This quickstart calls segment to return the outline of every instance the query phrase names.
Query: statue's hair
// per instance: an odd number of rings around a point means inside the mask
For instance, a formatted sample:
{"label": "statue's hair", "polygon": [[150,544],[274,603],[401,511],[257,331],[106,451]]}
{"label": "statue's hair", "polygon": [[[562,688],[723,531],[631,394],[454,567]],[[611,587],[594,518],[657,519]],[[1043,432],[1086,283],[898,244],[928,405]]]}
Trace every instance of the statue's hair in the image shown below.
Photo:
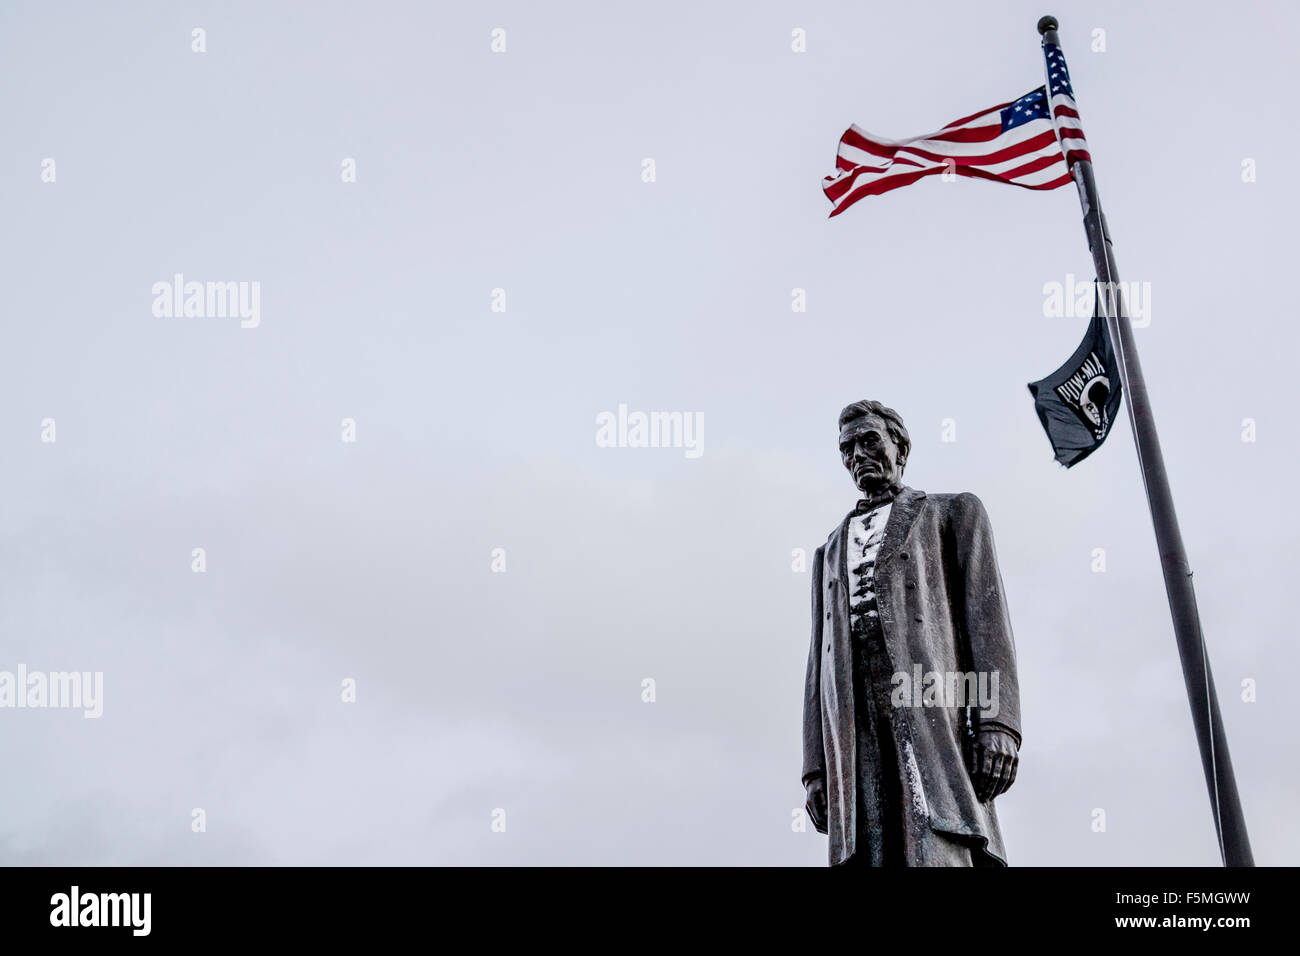
{"label": "statue's hair", "polygon": [[900,470],[909,456],[911,443],[901,415],[893,409],[873,400],[862,400],[849,405],[843,409],[839,416],[838,424],[841,429],[848,423],[871,414],[877,415],[884,420],[888,433],[898,448]]}

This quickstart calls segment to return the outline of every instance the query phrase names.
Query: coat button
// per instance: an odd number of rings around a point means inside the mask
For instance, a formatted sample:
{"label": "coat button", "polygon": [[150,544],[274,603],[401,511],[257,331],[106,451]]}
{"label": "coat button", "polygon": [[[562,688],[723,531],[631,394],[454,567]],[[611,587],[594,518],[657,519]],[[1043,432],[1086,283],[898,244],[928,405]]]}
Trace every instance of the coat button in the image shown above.
{"label": "coat button", "polygon": [[905,584],[906,589],[911,590],[915,590],[915,583],[910,581]]}
{"label": "coat button", "polygon": [[923,623],[923,616],[919,614],[914,616],[914,621],[918,623]]}
{"label": "coat button", "polygon": [[901,560],[908,560],[910,554],[906,551],[902,551],[899,555]]}
{"label": "coat button", "polygon": [[826,620],[830,620],[832,615],[830,613],[826,613],[825,618],[826,616]]}

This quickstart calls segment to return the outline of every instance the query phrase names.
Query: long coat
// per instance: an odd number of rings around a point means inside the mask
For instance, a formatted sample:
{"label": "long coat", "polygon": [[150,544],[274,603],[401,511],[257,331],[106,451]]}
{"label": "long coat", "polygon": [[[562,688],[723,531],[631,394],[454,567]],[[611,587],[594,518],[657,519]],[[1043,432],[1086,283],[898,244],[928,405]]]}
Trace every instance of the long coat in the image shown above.
{"label": "long coat", "polygon": [[[998,674],[997,717],[981,718],[978,706],[892,706],[889,713],[898,756],[914,786],[918,783],[933,830],[974,838],[986,852],[1005,864],[1006,856],[992,801],[983,804],[976,795],[967,766],[966,720],[969,713],[974,730],[991,725],[1010,732],[1020,742],[1020,718],[1013,638],[988,517],[980,500],[971,493],[930,495],[905,486],[894,499],[875,566],[874,588],[886,647],[894,673],[912,674],[917,663],[925,672]],[[836,528],[813,561],[811,642],[804,693],[803,778],[822,773],[826,781],[830,864],[842,863],[855,852],[857,821],[854,702],[846,538],[851,513]]]}

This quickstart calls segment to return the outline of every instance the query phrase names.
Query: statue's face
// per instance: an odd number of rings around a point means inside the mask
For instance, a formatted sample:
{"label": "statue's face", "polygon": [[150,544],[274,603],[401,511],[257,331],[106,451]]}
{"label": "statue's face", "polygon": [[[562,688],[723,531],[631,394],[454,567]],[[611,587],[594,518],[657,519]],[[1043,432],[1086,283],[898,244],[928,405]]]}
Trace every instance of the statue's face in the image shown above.
{"label": "statue's face", "polygon": [[858,489],[868,494],[882,490],[898,481],[904,462],[899,462],[899,450],[882,418],[872,414],[848,422],[841,430],[839,445],[843,463],[852,476]]}

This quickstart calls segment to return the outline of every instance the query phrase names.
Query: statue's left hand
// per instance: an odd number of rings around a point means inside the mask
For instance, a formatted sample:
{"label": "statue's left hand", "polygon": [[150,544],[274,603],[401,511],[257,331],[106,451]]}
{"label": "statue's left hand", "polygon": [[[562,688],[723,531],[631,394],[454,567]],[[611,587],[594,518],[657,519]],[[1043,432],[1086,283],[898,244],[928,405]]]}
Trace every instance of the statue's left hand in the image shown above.
{"label": "statue's left hand", "polygon": [[987,802],[1007,791],[1014,781],[1018,768],[1018,746],[1011,735],[1003,731],[991,728],[978,731],[972,750],[970,773],[978,799],[982,802]]}

